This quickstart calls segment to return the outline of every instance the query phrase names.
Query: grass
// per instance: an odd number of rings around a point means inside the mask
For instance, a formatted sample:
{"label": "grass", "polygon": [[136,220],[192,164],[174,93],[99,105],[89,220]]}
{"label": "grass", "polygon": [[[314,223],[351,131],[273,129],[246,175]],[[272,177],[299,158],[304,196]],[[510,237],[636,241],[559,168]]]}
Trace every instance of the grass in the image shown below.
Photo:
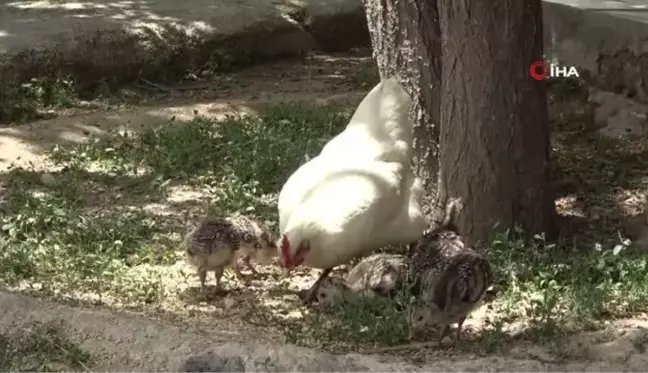
{"label": "grass", "polygon": [[350,81],[352,85],[358,89],[369,90],[380,82],[380,77],[378,68],[374,61],[370,60],[359,65],[354,74],[350,76]]}
{"label": "grass", "polygon": [[0,334],[0,371],[13,372],[54,372],[89,371],[93,364],[93,356],[82,348],[75,342],[66,337],[63,328],[58,323],[49,323],[45,324],[35,324],[28,328],[23,328],[18,332],[10,334]]}
{"label": "grass", "polygon": [[[199,117],[188,123],[172,123],[138,133],[119,133],[75,147],[55,147],[48,155],[56,170],[46,176],[32,170],[14,169],[7,176],[9,213],[2,218],[2,229],[5,236],[0,264],[0,279],[7,286],[59,296],[89,293],[99,299],[111,298],[154,307],[168,291],[168,269],[181,258],[175,249],[185,228],[179,217],[189,206],[169,201],[182,186],[202,192],[209,211],[227,214],[241,212],[264,220],[272,230],[276,227],[276,195],[292,170],[319,151],[323,145],[347,123],[350,113],[338,108],[314,108],[300,104],[269,107],[253,116],[232,116],[220,121]],[[555,246],[546,243],[539,237],[526,243],[512,235],[495,237],[487,253],[497,274],[498,297],[491,306],[485,330],[473,340],[490,351],[507,344],[518,327],[530,338],[546,341],[577,329],[597,327],[601,320],[630,314],[648,308],[648,283],[647,258],[627,248],[632,244],[610,233],[597,243]],[[594,172],[610,162],[598,151],[603,147],[614,154],[613,161],[643,162],[635,141],[625,144],[595,141],[592,128],[586,127],[589,109],[576,87],[553,88],[554,98],[564,101],[563,91],[574,100],[570,116],[556,118],[553,124],[557,175],[577,178],[576,190],[562,184],[561,196],[575,194],[589,203],[597,202],[590,192],[609,193],[611,187],[632,186],[641,176],[628,173],[624,179],[614,175],[603,178]],[[397,345],[406,342],[405,315],[394,307],[394,302],[404,304],[404,299],[381,299],[340,307],[329,314],[304,310],[298,321],[283,323],[288,342],[340,351],[369,346]],[[584,162],[584,168],[576,167],[577,162]],[[360,76],[358,82],[371,79]]]}
{"label": "grass", "polygon": [[530,242],[525,243],[522,239],[511,239],[501,235],[494,239],[488,252],[489,259],[494,265],[499,295],[492,312],[499,315],[490,322],[497,333],[500,320],[524,322],[537,337],[550,337],[580,329],[600,326],[602,322],[614,316],[626,316],[638,312],[648,307],[648,258],[645,254],[630,250],[631,242],[626,239],[620,239],[617,245],[605,248],[599,244],[589,250],[573,247],[559,247],[553,244],[546,244],[540,235]]}
{"label": "grass", "polygon": [[325,311],[304,312],[302,320],[292,325],[286,325],[285,332],[287,341],[291,343],[326,349],[330,351],[343,353],[351,350],[356,351],[368,348],[398,345],[408,342],[407,312],[403,312],[409,303],[409,293],[406,288],[393,298],[360,298],[349,303],[338,304],[329,308]]}

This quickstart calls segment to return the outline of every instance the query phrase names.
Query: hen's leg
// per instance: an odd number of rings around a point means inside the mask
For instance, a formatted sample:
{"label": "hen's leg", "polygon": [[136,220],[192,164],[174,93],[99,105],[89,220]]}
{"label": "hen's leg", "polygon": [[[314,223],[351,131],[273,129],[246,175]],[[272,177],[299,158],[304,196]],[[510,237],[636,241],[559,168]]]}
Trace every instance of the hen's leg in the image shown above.
{"label": "hen's leg", "polygon": [[408,258],[412,258],[414,254],[418,244],[418,241],[411,242],[413,243],[408,244]]}
{"label": "hen's leg", "polygon": [[332,268],[328,268],[323,271],[320,276],[306,294],[304,301],[305,304],[309,304],[313,302],[315,299],[320,286],[323,280],[329,275],[332,270]]}
{"label": "hen's leg", "polygon": [[441,328],[439,336],[439,345],[442,345],[442,343],[450,327],[450,325],[442,325]]}

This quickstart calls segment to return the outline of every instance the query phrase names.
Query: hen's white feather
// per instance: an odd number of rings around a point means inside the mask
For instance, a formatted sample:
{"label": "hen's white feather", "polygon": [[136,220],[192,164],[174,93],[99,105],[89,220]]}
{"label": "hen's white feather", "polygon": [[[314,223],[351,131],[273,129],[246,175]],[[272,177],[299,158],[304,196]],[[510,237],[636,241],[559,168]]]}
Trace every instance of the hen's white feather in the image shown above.
{"label": "hen's white feather", "polygon": [[280,232],[286,235],[292,250],[302,242],[309,241],[311,249],[305,259],[304,264],[315,268],[330,268],[347,262],[353,258],[388,244],[408,243],[417,240],[425,229],[425,220],[420,210],[420,206],[423,190],[420,182],[412,173],[410,168],[413,127],[407,115],[411,101],[398,82],[391,79],[380,83],[363,99],[345,130],[330,141],[319,155],[300,167],[286,182],[279,197]]}

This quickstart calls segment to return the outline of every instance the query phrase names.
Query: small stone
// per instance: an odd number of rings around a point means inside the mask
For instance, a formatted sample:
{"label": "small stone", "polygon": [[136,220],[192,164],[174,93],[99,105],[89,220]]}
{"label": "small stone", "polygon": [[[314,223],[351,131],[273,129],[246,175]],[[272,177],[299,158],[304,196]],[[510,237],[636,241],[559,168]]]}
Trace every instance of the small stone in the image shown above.
{"label": "small stone", "polygon": [[43,173],[40,178],[41,183],[45,185],[50,186],[55,184],[55,178],[49,173]]}
{"label": "small stone", "polygon": [[227,311],[236,305],[236,301],[230,297],[228,297],[223,300],[223,306]]}

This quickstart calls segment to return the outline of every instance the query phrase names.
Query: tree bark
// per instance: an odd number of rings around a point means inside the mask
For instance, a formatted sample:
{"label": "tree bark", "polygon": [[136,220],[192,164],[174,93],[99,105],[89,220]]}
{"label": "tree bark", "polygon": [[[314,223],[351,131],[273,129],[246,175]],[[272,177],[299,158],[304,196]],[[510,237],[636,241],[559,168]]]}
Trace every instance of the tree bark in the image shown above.
{"label": "tree bark", "polygon": [[382,78],[397,76],[413,99],[412,117],[415,123],[414,168],[417,175],[423,180],[429,199],[435,194],[438,167],[439,105],[440,79],[441,75],[440,64],[441,43],[436,0],[364,0],[367,17],[373,48],[373,54],[378,66]]}
{"label": "tree bark", "polygon": [[545,233],[551,236],[554,232],[555,213],[554,195],[550,187],[549,136],[546,90],[546,82],[533,80],[528,73],[531,63],[542,59],[542,17],[541,0],[502,0],[493,2],[464,0],[439,0],[440,26],[443,41],[440,128],[440,168],[439,194],[461,198],[464,206],[456,224],[470,244],[489,240],[494,224],[499,223],[499,229],[521,228],[527,233]]}

